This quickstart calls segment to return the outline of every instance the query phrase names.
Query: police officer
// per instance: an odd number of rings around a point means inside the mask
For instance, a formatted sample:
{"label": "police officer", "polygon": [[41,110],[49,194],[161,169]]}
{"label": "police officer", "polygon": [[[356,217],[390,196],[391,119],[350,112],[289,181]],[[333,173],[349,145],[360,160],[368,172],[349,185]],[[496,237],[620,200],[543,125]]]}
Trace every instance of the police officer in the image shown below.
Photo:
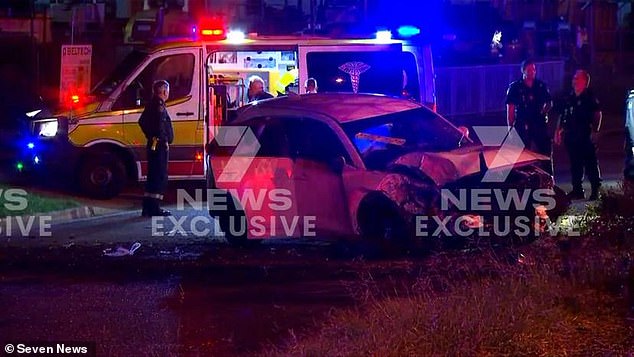
{"label": "police officer", "polygon": [[158,80],[153,85],[153,96],[151,100],[144,110],[139,120],[139,124],[147,140],[147,154],[148,168],[147,179],[143,203],[142,216],[167,216],[172,214],[168,211],[160,208],[159,203],[163,198],[163,194],[167,184],[168,178],[167,171],[169,147],[173,140],[174,136],[171,120],[166,108],[165,103],[169,96],[169,83],[164,80]]}
{"label": "police officer", "polygon": [[599,196],[599,191],[601,183],[600,172],[596,155],[597,136],[601,126],[602,114],[598,101],[589,88],[590,78],[589,74],[583,70],[579,70],[574,74],[572,82],[573,90],[566,98],[555,137],[555,144],[564,143],[569,154],[573,189],[569,194],[570,199],[585,199],[585,194],[582,185],[584,170],[591,184],[592,191],[589,200],[596,200]]}
{"label": "police officer", "polygon": [[510,127],[514,127],[527,148],[549,157],[551,162],[543,168],[551,174],[553,173],[552,164],[552,146],[547,124],[548,120],[547,115],[553,105],[551,96],[545,83],[536,78],[536,68],[535,63],[531,60],[526,60],[521,63],[522,78],[511,83],[507,91],[506,101],[507,111],[507,122]]}

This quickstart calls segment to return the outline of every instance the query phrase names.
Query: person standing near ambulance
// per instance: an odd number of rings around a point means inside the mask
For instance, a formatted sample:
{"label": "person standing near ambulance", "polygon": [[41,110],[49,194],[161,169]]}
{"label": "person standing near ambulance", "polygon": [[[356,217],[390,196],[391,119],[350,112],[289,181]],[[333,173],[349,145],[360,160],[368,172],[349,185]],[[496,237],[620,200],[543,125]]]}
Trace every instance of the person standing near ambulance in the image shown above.
{"label": "person standing near ambulance", "polygon": [[317,93],[317,83],[316,79],[311,77],[312,78],[308,78],[305,83],[305,89],[306,93],[310,94],[311,93]]}
{"label": "person standing near ambulance", "polygon": [[159,80],[153,83],[153,96],[151,100],[145,108],[139,119],[139,124],[147,140],[147,159],[148,165],[147,178],[143,203],[142,216],[146,217],[157,216],[168,216],[172,214],[168,211],[160,208],[160,202],[163,198],[164,192],[167,186],[168,178],[169,144],[173,143],[174,135],[171,119],[166,108],[166,102],[169,97],[169,83],[164,80]]}
{"label": "person standing near ambulance", "polygon": [[511,83],[507,91],[506,101],[507,111],[507,123],[509,127],[514,127],[527,149],[533,150],[550,158],[549,164],[544,168],[548,173],[553,174],[552,161],[552,144],[548,129],[548,113],[553,105],[552,98],[546,84],[540,80],[536,78],[537,71],[535,63],[531,60],[526,60],[521,63],[522,78]]}

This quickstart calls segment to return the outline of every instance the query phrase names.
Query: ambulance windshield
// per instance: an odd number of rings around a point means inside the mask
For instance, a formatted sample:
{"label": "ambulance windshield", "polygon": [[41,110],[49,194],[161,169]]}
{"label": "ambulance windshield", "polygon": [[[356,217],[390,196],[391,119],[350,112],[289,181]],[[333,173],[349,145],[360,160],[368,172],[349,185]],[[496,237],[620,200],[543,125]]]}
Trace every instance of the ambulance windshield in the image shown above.
{"label": "ambulance windshield", "polygon": [[91,94],[99,98],[103,98],[109,95],[124,81],[126,77],[130,75],[135,68],[147,57],[148,53],[140,50],[133,50],[119,63],[111,73],[107,76],[93,89]]}

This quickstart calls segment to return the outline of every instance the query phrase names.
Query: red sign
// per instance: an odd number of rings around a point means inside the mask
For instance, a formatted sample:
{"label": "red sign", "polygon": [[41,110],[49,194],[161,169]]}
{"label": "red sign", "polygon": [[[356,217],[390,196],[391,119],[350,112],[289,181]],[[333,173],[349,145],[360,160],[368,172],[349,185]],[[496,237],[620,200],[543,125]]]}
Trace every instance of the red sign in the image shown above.
{"label": "red sign", "polygon": [[92,45],[63,45],[61,55],[60,90],[60,101],[62,104],[74,102],[74,98],[80,98],[85,96],[90,92]]}

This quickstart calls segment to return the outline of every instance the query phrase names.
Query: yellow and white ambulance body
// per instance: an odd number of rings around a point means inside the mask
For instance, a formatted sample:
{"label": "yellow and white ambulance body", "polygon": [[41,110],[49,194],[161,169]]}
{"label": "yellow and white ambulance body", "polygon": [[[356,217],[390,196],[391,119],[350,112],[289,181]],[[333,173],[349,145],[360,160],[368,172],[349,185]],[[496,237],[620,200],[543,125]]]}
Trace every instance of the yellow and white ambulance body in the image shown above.
{"label": "yellow and white ambulance body", "polygon": [[50,118],[37,118],[33,123],[34,135],[38,136],[37,157],[40,165],[62,169],[76,179],[83,192],[91,196],[107,198],[118,194],[128,180],[145,180],[147,167],[145,150],[146,141],[138,125],[138,119],[151,95],[152,82],[161,78],[170,82],[170,97],[166,105],[174,127],[175,139],[170,148],[169,179],[205,179],[204,146],[211,130],[231,117],[231,111],[246,102],[249,76],[257,75],[264,79],[268,91],[275,95],[290,95],[305,92],[304,83],[309,77],[316,78],[319,92],[368,92],[399,96],[404,95],[435,108],[434,77],[429,46],[411,46],[400,40],[350,39],[335,39],[296,37],[243,37],[230,34],[225,39],[180,41],[161,44],[150,50],[134,50],[87,96],[74,97],[74,108],[64,114]]}

